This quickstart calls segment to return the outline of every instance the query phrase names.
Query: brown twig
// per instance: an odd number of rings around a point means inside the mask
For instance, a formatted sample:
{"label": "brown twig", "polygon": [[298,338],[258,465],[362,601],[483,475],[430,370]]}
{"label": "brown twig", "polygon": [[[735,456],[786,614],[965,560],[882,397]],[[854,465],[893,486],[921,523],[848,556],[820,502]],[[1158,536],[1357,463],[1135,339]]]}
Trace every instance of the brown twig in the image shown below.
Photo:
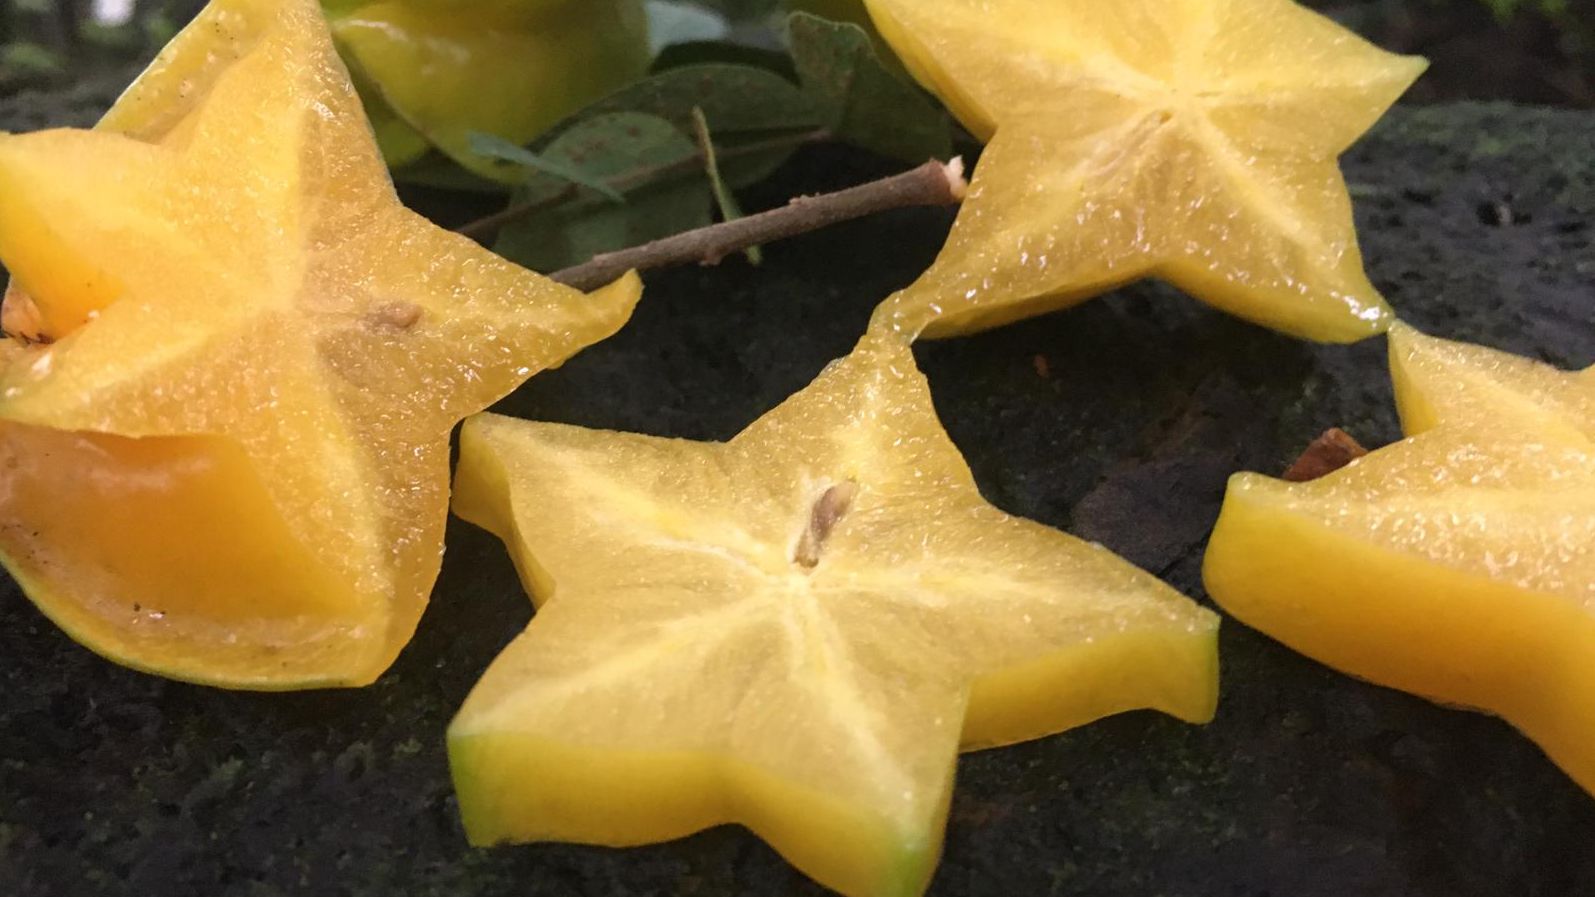
{"label": "brown twig", "polygon": [[968,188],[961,158],[948,163],[931,161],[911,171],[833,193],[797,198],[784,207],[691,231],[632,248],[602,254],[585,263],[550,275],[554,280],[584,290],[594,290],[633,270],[647,270],[692,263],[711,265],[750,246],[772,242],[891,209],[920,206],[950,205],[962,201]]}
{"label": "brown twig", "polygon": [[1359,458],[1368,455],[1369,451],[1348,434],[1339,428],[1331,428],[1315,440],[1285,473],[1283,479],[1293,482],[1306,482],[1318,479],[1343,468]]}
{"label": "brown twig", "polygon": [[472,221],[456,229],[458,233],[476,240],[486,240],[504,226],[536,211],[559,206],[572,199],[579,193],[579,188],[571,183],[553,195],[535,200],[512,204],[500,211]]}
{"label": "brown twig", "polygon": [[[511,205],[501,211],[470,222],[458,228],[457,232],[476,240],[484,240],[504,226],[530,214],[560,206],[576,198],[581,192],[577,185],[571,184],[552,195]],[[626,193],[655,182],[701,172],[704,160],[703,154],[699,152],[671,162],[642,167],[607,181],[610,187],[620,193]],[[828,140],[832,136],[829,130],[820,129],[803,133],[747,143],[721,150],[718,156],[722,162]]]}

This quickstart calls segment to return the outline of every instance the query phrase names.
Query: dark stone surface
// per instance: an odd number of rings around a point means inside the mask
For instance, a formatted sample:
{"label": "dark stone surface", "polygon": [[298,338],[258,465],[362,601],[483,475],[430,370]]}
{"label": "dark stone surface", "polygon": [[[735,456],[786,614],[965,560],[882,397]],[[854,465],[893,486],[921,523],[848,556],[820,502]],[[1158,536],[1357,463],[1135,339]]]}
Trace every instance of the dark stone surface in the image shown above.
{"label": "dark stone surface", "polygon": [[[55,631],[7,582],[0,586],[0,895],[592,895],[817,894],[817,890],[749,834],[727,827],[668,845],[619,852],[558,845],[472,851],[463,844],[443,755],[443,728],[481,671],[530,616],[501,547],[480,532],[454,525],[442,582],[415,641],[381,682],[363,691],[283,695],[235,694],[161,681],[102,662]],[[1595,893],[1595,804],[1505,724],[1340,677],[1232,621],[1223,627],[1224,697],[1217,721],[1200,728],[1141,712],[964,761],[935,894],[1241,897],[1558,897]],[[1348,348],[1305,345],[1220,316],[1163,288],[1142,286],[1081,308],[967,340],[925,345],[919,353],[948,426],[995,504],[1108,544],[1200,600],[1199,556],[1228,474],[1239,469],[1279,470],[1324,427],[1340,424],[1371,445],[1397,437],[1380,340]],[[1465,105],[1396,114],[1348,158],[1372,275],[1411,321],[1441,335],[1473,339],[1571,366],[1595,361],[1595,116]],[[874,303],[929,262],[950,219],[944,211],[895,213],[769,248],[764,269],[684,270],[656,276],[635,322],[616,338],[530,384],[503,410],[547,419],[697,438],[725,438],[799,387],[852,344]],[[824,147],[802,155],[760,200],[859,182],[886,169],[859,155]],[[6,126],[30,124],[12,107]]]}

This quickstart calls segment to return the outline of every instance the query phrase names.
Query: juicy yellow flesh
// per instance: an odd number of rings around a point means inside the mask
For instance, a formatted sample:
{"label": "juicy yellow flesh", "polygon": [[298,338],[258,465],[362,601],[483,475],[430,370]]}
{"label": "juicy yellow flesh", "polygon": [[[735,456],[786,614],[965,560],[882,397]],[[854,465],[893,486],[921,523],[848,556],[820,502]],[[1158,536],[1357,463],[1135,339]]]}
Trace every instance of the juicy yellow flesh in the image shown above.
{"label": "juicy yellow flesh", "polygon": [[[1195,722],[1212,716],[1217,689],[1216,619],[1105,550],[1000,512],[985,503],[937,420],[911,355],[895,337],[872,337],[808,388],[727,444],[703,444],[478,416],[463,430],[454,511],[504,537],[539,608],[530,628],[495,661],[450,728],[451,756],[467,828],[475,842],[552,839],[619,845],[672,838],[721,822],[744,823],[815,879],[851,895],[918,894],[935,862],[957,751],[1035,738],[1125,710],[1152,707]],[[827,535],[810,542],[816,507],[845,483],[849,500]],[[818,546],[810,567],[803,545]]]}
{"label": "juicy yellow flesh", "polygon": [[1574,376],[1543,363],[1490,348],[1434,338],[1405,325],[1397,325],[1390,333],[1390,367],[1403,428],[1410,436],[1444,426],[1481,430],[1505,427],[1562,441],[1595,441],[1595,367]]}
{"label": "juicy yellow flesh", "polygon": [[1143,276],[1163,278],[1222,310],[1293,335],[1345,343],[1381,333],[1393,318],[1363,270],[1346,188],[1334,159],[1375,121],[1424,67],[1422,61],[1385,54],[1319,16],[1286,1],[1187,3],[1010,0],[867,0],[874,19],[914,75],[979,135],[991,138],[948,244],[925,276],[884,305],[879,319],[906,333],[941,338],[980,330],[1072,305]]}
{"label": "juicy yellow flesh", "polygon": [[526,143],[573,112],[643,75],[650,61],[645,18],[640,0],[581,0],[556,4],[481,4],[466,10],[402,0],[367,4],[335,19],[333,29],[341,48],[398,116],[450,155],[485,175],[496,173],[470,151],[469,134],[474,131],[495,135],[517,143]]}
{"label": "juicy yellow flesh", "polygon": [[[156,60],[93,131],[63,130],[0,137],[0,258],[19,276],[5,303],[4,322],[55,340],[50,345],[0,345],[0,425],[31,435],[10,437],[17,464],[40,464],[35,479],[76,497],[55,505],[34,485],[12,518],[29,539],[6,546],[4,558],[35,602],[85,645],[128,666],[211,684],[262,689],[366,684],[391,662],[415,630],[440,566],[448,497],[448,437],[458,420],[495,402],[531,376],[619,329],[640,296],[636,277],[588,297],[510,264],[458,234],[435,227],[400,205],[314,0],[215,0]],[[105,465],[94,492],[28,452],[47,450],[82,466]]]}
{"label": "juicy yellow flesh", "polygon": [[[114,276],[83,259],[50,225],[39,226],[39,221],[48,219],[14,201],[0,204],[0,246],[26,246],[13,257],[24,261],[22,269],[11,268],[12,282],[5,299],[3,327],[8,334],[33,340],[57,338],[84,324],[122,295],[123,286]],[[8,190],[0,178],[0,196],[17,197],[17,192]]]}
{"label": "juicy yellow flesh", "polygon": [[285,674],[312,678],[369,680],[385,633],[384,613],[326,568],[292,536],[243,452],[224,441],[204,438],[135,439],[56,431],[0,422],[0,469],[6,472],[0,502],[0,554],[40,607],[77,639],[118,660],[138,665],[142,656],[162,655],[167,675],[244,687],[265,686]]}
{"label": "juicy yellow flesh", "polygon": [[1434,339],[1400,324],[1391,331],[1391,366],[1403,422],[1412,436],[1317,481],[1292,485],[1247,473],[1233,479],[1207,554],[1204,579],[1215,600],[1236,617],[1307,654],[1348,673],[1444,702],[1496,713],[1526,733],[1585,788],[1595,791],[1595,442],[1595,379],[1482,347]]}
{"label": "juicy yellow flesh", "polygon": [[1206,557],[1204,575],[1208,590],[1228,613],[1305,654],[1352,675],[1445,703],[1496,713],[1521,730],[1587,790],[1595,791],[1595,622],[1589,610],[1559,595],[1521,587],[1477,572],[1450,567],[1381,546],[1377,540],[1335,530],[1313,516],[1284,509],[1269,488],[1244,480],[1232,485]]}

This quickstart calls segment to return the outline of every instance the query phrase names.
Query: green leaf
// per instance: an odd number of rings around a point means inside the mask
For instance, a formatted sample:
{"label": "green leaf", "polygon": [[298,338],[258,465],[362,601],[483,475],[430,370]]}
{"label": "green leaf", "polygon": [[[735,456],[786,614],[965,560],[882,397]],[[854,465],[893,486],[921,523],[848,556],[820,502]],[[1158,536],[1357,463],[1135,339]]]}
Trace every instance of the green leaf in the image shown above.
{"label": "green leaf", "polygon": [[568,199],[568,180],[550,175],[535,176],[515,192],[511,204],[548,203],[548,208],[526,215],[504,228],[494,248],[499,254],[535,270],[550,272],[584,262],[593,256],[710,224],[710,197],[696,144],[671,122],[657,116],[633,112],[619,112],[587,119],[569,128],[537,154],[542,162],[580,173],[585,180],[600,182],[625,195],[625,205],[615,205],[590,196]]}
{"label": "green leaf", "polygon": [[827,113],[826,122],[837,138],[886,156],[914,163],[951,154],[951,127],[947,114],[919,89],[899,78],[882,63],[864,30],[855,25],[835,22],[798,12],[789,18],[789,40],[799,76],[806,91]]}
{"label": "green leaf", "polygon": [[[633,84],[582,111],[552,132],[557,135],[590,119],[625,112],[643,113],[668,120],[684,134],[693,131],[693,109],[701,109],[718,139],[723,159],[725,180],[738,188],[763,180],[788,159],[795,148],[810,139],[826,123],[826,111],[796,84],[767,69],[751,66],[713,63],[670,69]],[[744,152],[745,147],[764,148],[757,152]]]}
{"label": "green leaf", "polygon": [[540,155],[495,135],[471,132],[468,137],[471,150],[480,156],[528,169],[527,180],[535,173],[554,177],[566,182],[590,189],[617,203],[624,203],[626,197],[602,180],[592,177],[579,166],[569,165],[557,158],[547,155]]}
{"label": "green leaf", "polygon": [[[743,217],[743,212],[737,199],[722,177],[711,133],[706,119],[700,110],[694,109],[694,130],[710,186],[723,220],[729,222]],[[755,245],[747,248],[744,253],[750,264],[757,266],[762,263],[762,249]]]}
{"label": "green leaf", "polygon": [[[815,99],[792,82],[767,69],[752,66],[712,63],[676,68],[661,72],[621,89],[568,120],[572,124],[596,116],[622,112],[644,113],[669,120],[685,133],[692,129],[693,108],[701,108],[717,134],[727,135],[790,130],[810,130],[824,125],[828,112]],[[556,127],[557,133],[569,125]]]}

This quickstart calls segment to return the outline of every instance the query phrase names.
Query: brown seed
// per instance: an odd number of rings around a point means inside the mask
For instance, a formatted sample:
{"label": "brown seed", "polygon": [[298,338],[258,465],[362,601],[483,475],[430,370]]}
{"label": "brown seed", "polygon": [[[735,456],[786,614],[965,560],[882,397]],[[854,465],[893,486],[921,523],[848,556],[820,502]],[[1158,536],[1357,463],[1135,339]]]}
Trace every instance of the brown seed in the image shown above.
{"label": "brown seed", "polygon": [[802,567],[811,569],[817,566],[825,543],[836,525],[849,510],[859,491],[858,483],[850,480],[829,488],[817,499],[811,510],[809,523],[794,553],[794,561]]}

